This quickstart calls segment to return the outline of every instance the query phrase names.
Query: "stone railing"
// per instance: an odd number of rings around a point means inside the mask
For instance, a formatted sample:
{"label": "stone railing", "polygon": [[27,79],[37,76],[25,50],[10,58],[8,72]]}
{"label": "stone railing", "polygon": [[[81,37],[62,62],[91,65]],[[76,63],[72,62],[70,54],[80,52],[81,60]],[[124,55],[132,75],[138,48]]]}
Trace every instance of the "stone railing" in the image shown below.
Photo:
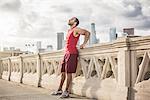
{"label": "stone railing", "polygon": [[0,51],[0,58],[3,58],[13,56],[13,54],[14,53],[10,52],[2,51],[4,52]]}
{"label": "stone railing", "polygon": [[[74,75],[73,84],[72,82],[71,91],[76,94],[93,98],[97,98],[101,100],[149,100],[148,97],[150,97],[150,57],[150,36],[145,37],[140,37],[132,38],[134,37],[119,38],[115,41],[111,43],[102,44],[98,44],[91,47],[86,48],[82,50],[79,50],[80,55],[79,60],[77,71]],[[60,66],[63,55],[63,51],[55,51],[57,52],[43,53],[35,55],[27,55],[23,56],[13,57],[4,58],[0,60],[0,73],[1,71],[0,78],[7,80],[21,83],[31,85],[43,87],[49,89],[57,89],[59,84],[60,76],[60,72],[61,66]]]}

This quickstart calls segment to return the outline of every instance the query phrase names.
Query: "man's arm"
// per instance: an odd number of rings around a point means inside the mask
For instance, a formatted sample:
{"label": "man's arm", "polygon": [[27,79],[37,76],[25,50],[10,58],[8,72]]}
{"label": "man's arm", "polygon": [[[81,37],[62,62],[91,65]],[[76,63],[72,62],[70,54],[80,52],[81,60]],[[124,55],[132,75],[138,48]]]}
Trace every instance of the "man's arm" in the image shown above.
{"label": "man's arm", "polygon": [[90,37],[90,32],[84,29],[79,28],[77,29],[77,33],[78,33],[82,35],[84,35],[84,40],[83,44],[80,45],[80,49],[83,49],[87,43]]}

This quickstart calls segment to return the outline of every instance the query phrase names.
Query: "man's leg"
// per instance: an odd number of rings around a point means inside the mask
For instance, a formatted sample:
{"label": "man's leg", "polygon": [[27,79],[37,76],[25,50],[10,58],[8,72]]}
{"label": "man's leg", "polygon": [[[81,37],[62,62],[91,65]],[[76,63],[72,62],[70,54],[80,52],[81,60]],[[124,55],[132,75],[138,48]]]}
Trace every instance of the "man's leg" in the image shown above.
{"label": "man's leg", "polygon": [[65,89],[67,92],[72,82],[72,73],[67,73],[67,80],[66,89]]}
{"label": "man's leg", "polygon": [[60,98],[68,98],[69,96],[69,91],[68,90],[72,81],[72,73],[67,73],[67,79],[66,88],[64,92],[62,94]]}
{"label": "man's leg", "polygon": [[60,84],[58,90],[62,90],[62,87],[64,83],[66,77],[66,73],[64,72],[62,72],[61,75],[61,79]]}
{"label": "man's leg", "polygon": [[77,55],[75,54],[69,54],[71,55],[67,56],[68,57],[66,66],[67,78],[66,87],[64,92],[62,93],[61,98],[65,98],[69,97],[69,93],[70,91],[69,90],[72,83],[72,73],[75,73],[76,72],[77,64]]}
{"label": "man's leg", "polygon": [[62,72],[61,74],[61,78],[58,90],[53,92],[51,95],[61,95],[63,93],[62,89],[63,83],[64,85],[65,77],[66,77],[65,72]]}

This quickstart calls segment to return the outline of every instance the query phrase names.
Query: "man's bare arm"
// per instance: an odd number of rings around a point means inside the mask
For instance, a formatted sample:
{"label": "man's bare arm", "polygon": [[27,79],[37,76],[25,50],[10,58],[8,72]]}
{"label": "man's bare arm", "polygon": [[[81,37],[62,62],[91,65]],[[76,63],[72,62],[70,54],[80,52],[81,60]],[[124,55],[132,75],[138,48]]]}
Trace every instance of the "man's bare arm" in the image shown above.
{"label": "man's bare arm", "polygon": [[87,43],[90,37],[90,32],[84,29],[78,28],[77,31],[79,34],[84,35],[84,40],[83,44],[80,45],[80,48],[83,49]]}

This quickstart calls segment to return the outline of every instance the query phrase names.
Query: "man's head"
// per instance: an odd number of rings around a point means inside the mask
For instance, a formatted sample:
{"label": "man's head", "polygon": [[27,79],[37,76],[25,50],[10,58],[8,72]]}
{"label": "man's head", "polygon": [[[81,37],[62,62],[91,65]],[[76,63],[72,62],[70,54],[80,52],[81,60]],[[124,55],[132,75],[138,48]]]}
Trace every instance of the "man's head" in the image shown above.
{"label": "man's head", "polygon": [[69,20],[68,25],[72,26],[75,25],[73,26],[78,26],[79,25],[79,21],[78,18],[74,17],[73,17]]}

